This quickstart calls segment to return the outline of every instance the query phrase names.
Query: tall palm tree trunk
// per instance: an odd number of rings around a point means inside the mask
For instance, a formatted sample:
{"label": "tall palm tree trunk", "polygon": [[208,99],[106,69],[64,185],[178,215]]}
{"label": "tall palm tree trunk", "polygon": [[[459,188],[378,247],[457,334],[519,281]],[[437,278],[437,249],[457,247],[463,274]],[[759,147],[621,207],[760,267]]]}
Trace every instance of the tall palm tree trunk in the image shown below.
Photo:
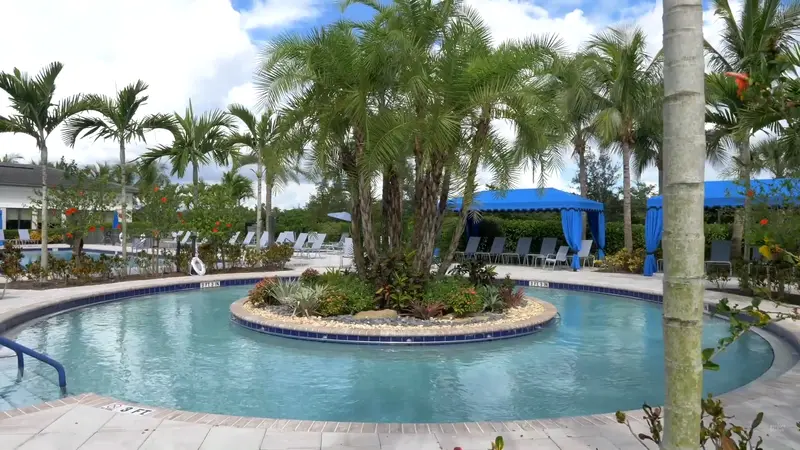
{"label": "tall palm tree trunk", "polygon": [[257,156],[257,167],[256,171],[257,179],[257,191],[256,214],[256,242],[260,238],[262,227],[261,214],[262,216],[262,181],[264,173],[263,172],[263,165],[260,153]]}
{"label": "tall palm tree trunk", "polygon": [[[574,149],[574,153],[578,155],[579,171],[579,184],[581,197],[588,198],[588,177],[586,159],[586,143],[582,138],[576,137]],[[587,216],[585,212],[582,215],[582,238],[586,239]]]}
{"label": "tall palm tree trunk", "polygon": [[663,321],[666,394],[665,405],[665,432],[661,448],[667,450],[697,450],[700,431],[700,403],[702,392],[702,343],[704,248],[703,224],[705,136],[704,66],[702,0],[664,0],[664,7],[664,164],[665,174],[663,251],[665,263]]}
{"label": "tall palm tree trunk", "polygon": [[49,255],[48,248],[48,211],[47,172],[47,160],[48,152],[44,137],[40,134],[39,140],[40,160],[42,175],[42,200],[41,215],[39,223],[41,243],[41,255],[40,264],[43,274],[48,265],[48,259]]}
{"label": "tall palm tree trunk", "polygon": [[387,229],[386,237],[388,241],[387,244],[390,251],[401,247],[400,243],[402,238],[402,229],[403,199],[402,188],[399,175],[395,167],[389,167],[386,174],[386,188],[385,193],[387,198],[385,199],[386,211],[384,218],[384,222]]}
{"label": "tall palm tree trunk", "polygon": [[[127,241],[128,237],[127,230],[127,208],[126,177],[126,160],[124,136],[119,136],[120,154],[120,173],[121,193],[122,197],[121,201],[122,211],[121,219],[122,229],[122,238],[121,242],[122,248],[122,255],[123,261],[127,261]],[[127,262],[124,266],[127,268]]]}
{"label": "tall palm tree trunk", "polygon": [[447,252],[442,259],[442,263],[438,267],[437,271],[439,275],[444,275],[453,261],[453,257],[465,228],[469,209],[473,199],[475,191],[475,179],[479,162],[480,148],[473,148],[468,166],[463,197],[462,198],[462,207],[459,213],[459,220],[448,247]]}
{"label": "tall palm tree trunk", "polygon": [[272,199],[272,195],[274,183],[274,180],[272,180],[267,177],[265,197],[264,210],[265,230],[269,233],[268,238],[268,245],[272,243],[273,237],[275,233],[271,228],[271,219]]}
{"label": "tall palm tree trunk", "polygon": [[630,143],[626,140],[622,141],[623,165],[623,210],[624,232],[624,248],[629,252],[633,252],[632,225],[631,202],[631,170],[630,166],[631,154]]}
{"label": "tall palm tree trunk", "polygon": [[[196,207],[199,200],[199,168],[197,162],[193,160],[192,165],[192,169],[193,191],[194,197],[192,201],[192,208],[193,212]],[[198,256],[197,239],[197,235],[196,230],[192,235],[192,240],[193,256]]]}
{"label": "tall palm tree trunk", "polygon": [[[734,214],[734,221],[732,229],[732,253],[731,255],[733,259],[741,259],[744,255],[744,258],[749,259],[746,249],[743,255],[744,239],[750,215],[751,203],[750,197],[745,194],[745,201],[744,208],[736,210]],[[751,165],[751,159],[749,143],[744,142],[737,143],[739,158],[741,166],[739,170],[739,182],[746,191],[750,189]]]}
{"label": "tall palm tree trunk", "polygon": [[357,203],[361,219],[361,233],[362,243],[367,258],[370,263],[374,263],[379,258],[372,226],[372,219],[371,212],[372,202],[371,187],[368,179],[361,166],[364,157],[365,145],[366,145],[363,133],[359,128],[354,129],[355,145],[355,166],[357,184],[358,190]]}

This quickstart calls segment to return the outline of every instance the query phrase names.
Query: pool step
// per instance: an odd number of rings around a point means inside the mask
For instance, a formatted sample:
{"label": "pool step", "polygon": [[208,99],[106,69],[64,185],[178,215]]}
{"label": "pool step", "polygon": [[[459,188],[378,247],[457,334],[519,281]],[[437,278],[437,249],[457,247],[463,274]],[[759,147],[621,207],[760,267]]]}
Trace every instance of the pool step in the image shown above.
{"label": "pool step", "polygon": [[[49,400],[59,398],[59,391],[57,385],[51,381],[41,376],[29,368],[26,371],[21,381],[17,381],[17,375],[16,360],[13,358],[6,358],[14,361],[13,365],[0,360],[0,411],[5,410],[25,407],[42,403]],[[32,392],[46,392],[51,393],[45,398]]]}

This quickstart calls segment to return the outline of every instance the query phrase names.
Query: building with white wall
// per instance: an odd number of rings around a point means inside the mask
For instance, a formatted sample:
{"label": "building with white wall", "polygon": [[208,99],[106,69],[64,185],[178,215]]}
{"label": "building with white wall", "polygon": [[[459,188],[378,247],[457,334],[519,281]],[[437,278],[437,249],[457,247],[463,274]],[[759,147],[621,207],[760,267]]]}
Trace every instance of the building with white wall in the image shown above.
{"label": "building with white wall", "polygon": [[[31,210],[31,199],[38,197],[36,191],[42,188],[41,166],[25,164],[0,163],[0,229],[38,229],[38,211]],[[65,176],[64,171],[51,167],[47,167],[47,182],[48,186],[57,185],[62,186],[71,182]],[[133,203],[133,195],[137,189],[130,187],[127,203],[130,208]],[[108,212],[106,221],[111,222],[113,218],[114,210]],[[121,206],[116,206],[117,210],[121,210]]]}

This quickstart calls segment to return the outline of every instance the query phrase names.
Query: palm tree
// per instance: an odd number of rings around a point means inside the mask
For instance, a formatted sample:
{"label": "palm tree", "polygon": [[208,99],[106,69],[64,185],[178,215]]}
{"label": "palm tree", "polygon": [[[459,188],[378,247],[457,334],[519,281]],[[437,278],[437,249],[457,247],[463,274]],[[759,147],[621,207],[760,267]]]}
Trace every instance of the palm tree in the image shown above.
{"label": "palm tree", "polygon": [[167,158],[171,167],[171,175],[181,177],[185,175],[187,169],[191,167],[193,191],[195,198],[199,198],[199,167],[214,162],[223,165],[227,164],[232,155],[230,147],[227,140],[226,129],[234,127],[231,117],[223,111],[217,110],[208,111],[200,116],[195,116],[191,101],[184,115],[173,114],[174,125],[171,130],[173,137],[172,145],[159,145],[149,150],[140,157],[142,162],[147,165],[154,164],[158,159]]}
{"label": "palm tree", "polygon": [[131,171],[136,174],[135,178],[136,178],[135,184],[138,190],[142,192],[149,190],[156,186],[163,186],[171,182],[167,173],[168,168],[166,164],[160,163],[145,164],[141,160],[137,160],[133,165]]}
{"label": "palm tree", "polygon": [[231,133],[229,141],[233,146],[247,148],[250,152],[234,160],[235,165],[242,166],[256,163],[257,190],[256,197],[256,235],[260,237],[262,221],[261,216],[262,183],[266,178],[265,220],[269,234],[268,243],[272,242],[273,230],[269,230],[273,191],[291,180],[296,180],[295,172],[292,168],[293,164],[291,148],[287,139],[287,131],[281,129],[281,125],[284,120],[283,116],[271,110],[266,110],[257,118],[252,112],[242,105],[234,104],[229,106],[229,113],[240,120],[246,127],[241,131],[235,131]]}
{"label": "palm tree", "polygon": [[147,115],[138,120],[136,116],[139,108],[146,103],[148,96],[143,93],[149,86],[139,79],[138,81],[119,90],[114,98],[100,95],[87,95],[88,111],[99,115],[95,116],[82,115],[70,118],[65,125],[63,136],[66,144],[73,148],[78,137],[94,137],[100,139],[116,141],[119,145],[119,173],[118,180],[121,186],[122,252],[123,259],[127,259],[127,180],[126,144],[135,140],[145,141],[145,132],[157,129],[173,130],[173,121],[170,116],[163,114]]}
{"label": "palm tree", "polygon": [[9,116],[0,116],[0,133],[14,133],[27,134],[35,139],[40,153],[40,161],[42,173],[42,185],[41,192],[42,200],[40,226],[42,246],[40,263],[43,270],[48,267],[48,214],[47,191],[47,163],[48,151],[46,142],[51,133],[63,122],[72,116],[85,110],[88,106],[80,94],[68,97],[56,103],[53,98],[55,93],[55,81],[64,66],[58,62],[53,62],[41,70],[36,76],[32,77],[15,68],[12,73],[0,72],[0,89],[8,94],[14,114]]}
{"label": "palm tree", "polygon": [[22,162],[21,161],[24,159],[22,155],[15,153],[4,154],[0,159],[0,163],[13,163],[17,164]]}
{"label": "palm tree", "polygon": [[567,146],[571,146],[571,156],[578,161],[578,177],[581,197],[587,197],[588,189],[586,155],[587,145],[593,137],[593,119],[598,110],[599,104],[596,94],[595,80],[591,77],[590,68],[591,60],[581,53],[557,56],[549,69],[555,81],[553,88],[556,93],[556,97],[563,125],[566,130],[566,142],[559,142],[553,151],[560,152]]}
{"label": "palm tree", "polygon": [[646,38],[642,29],[617,29],[611,28],[592,37],[587,49],[592,60],[590,67],[590,75],[597,83],[600,96],[599,111],[595,120],[596,133],[604,144],[618,150],[622,155],[623,176],[624,246],[629,251],[633,250],[631,215],[631,158],[638,126],[642,126],[648,115],[650,88],[658,77],[660,66],[657,59],[651,59],[646,52]]}
{"label": "palm tree", "polygon": [[240,204],[242,200],[253,197],[253,190],[251,181],[246,177],[238,173],[234,169],[223,173],[221,181],[221,185],[226,187],[236,201]]}
{"label": "palm tree", "polygon": [[[709,90],[707,94],[711,110],[706,118],[714,127],[709,132],[708,146],[732,150],[738,159],[735,170],[741,183],[748,189],[753,168],[751,159],[750,138],[760,127],[749,121],[741,122],[740,117],[753,103],[754,99],[739,92],[733,80],[725,77],[725,73],[740,73],[764,86],[770,86],[780,74],[773,70],[781,54],[788,54],[795,43],[797,34],[800,30],[800,4],[794,1],[786,5],[780,0],[745,0],[738,18],[727,0],[713,0],[715,15],[721,19],[724,25],[719,49],[706,43],[710,66],[716,73],[709,76]],[[737,212],[734,223],[733,236],[733,258],[742,256],[742,244],[748,223],[751,201],[746,197],[743,212]],[[749,256],[745,250],[744,258]]]}
{"label": "palm tree", "polygon": [[701,362],[704,282],[703,251],[703,201],[705,116],[702,0],[664,0],[664,136],[663,157],[665,170],[664,221],[663,247],[665,264],[664,277],[664,356],[666,373],[665,426],[661,448],[668,450],[697,448],[701,419],[700,402],[702,394],[702,366]]}

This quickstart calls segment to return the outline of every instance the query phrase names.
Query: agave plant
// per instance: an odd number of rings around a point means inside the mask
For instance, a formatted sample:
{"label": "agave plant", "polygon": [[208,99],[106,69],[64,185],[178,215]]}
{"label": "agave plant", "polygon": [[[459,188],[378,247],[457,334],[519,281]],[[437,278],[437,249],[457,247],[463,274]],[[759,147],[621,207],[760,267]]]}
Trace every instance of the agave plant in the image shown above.
{"label": "agave plant", "polygon": [[487,285],[480,288],[480,293],[484,306],[484,311],[497,312],[502,312],[507,306],[503,298],[500,294],[498,287],[491,285]]}
{"label": "agave plant", "polygon": [[295,305],[294,315],[296,315],[298,311],[302,312],[307,317],[311,316],[316,310],[319,305],[320,301],[324,296],[326,292],[325,286],[318,285],[314,286],[302,286],[294,293]]}
{"label": "agave plant", "polygon": [[295,307],[296,309],[296,295],[301,286],[300,284],[294,281],[280,280],[271,286],[271,294],[280,304]]}

